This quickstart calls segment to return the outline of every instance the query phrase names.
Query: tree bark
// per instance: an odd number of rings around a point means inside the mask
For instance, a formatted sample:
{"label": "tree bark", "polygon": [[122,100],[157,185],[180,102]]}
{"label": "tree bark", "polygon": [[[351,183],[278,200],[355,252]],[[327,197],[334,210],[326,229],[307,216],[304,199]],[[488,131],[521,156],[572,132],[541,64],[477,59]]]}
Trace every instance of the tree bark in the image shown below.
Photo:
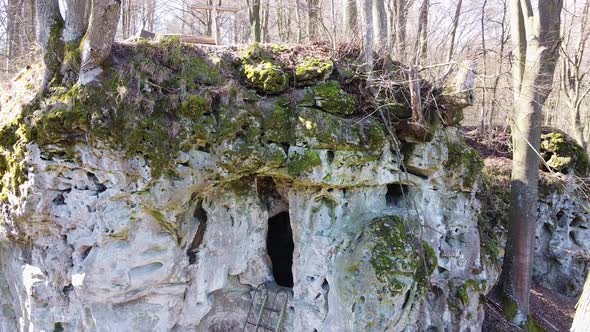
{"label": "tree bark", "polygon": [[451,32],[450,37],[449,49],[447,58],[447,62],[450,62],[452,58],[454,51],[455,42],[456,34],[459,22],[459,20],[461,13],[462,4],[462,0],[458,0],[455,13]]}
{"label": "tree bark", "polygon": [[382,51],[386,48],[387,44],[387,20],[385,8],[385,0],[373,0],[373,8],[374,30],[374,42],[375,46],[378,51]]}
{"label": "tree bark", "polygon": [[253,42],[257,43],[261,42],[261,27],[260,4],[260,0],[247,0],[248,7],[250,24],[252,32],[251,31]]}
{"label": "tree bark", "polygon": [[560,33],[560,20],[562,0],[554,0],[540,1],[538,5],[538,14],[534,14],[530,0],[512,0],[512,35],[515,52],[515,59],[513,67],[513,82],[514,96],[512,132],[513,150],[510,224],[501,278],[506,317],[517,325],[523,326],[528,321],[529,307],[529,295],[531,284],[538,192],[539,157],[542,114],[545,101],[551,90],[555,66],[559,55]]}
{"label": "tree bark", "polygon": [[576,305],[576,310],[573,322],[570,331],[573,332],[583,332],[587,331],[590,324],[590,273],[586,279],[584,286],[583,291]]}
{"label": "tree bark", "polygon": [[319,0],[307,0],[308,6],[308,35],[309,41],[316,41],[319,36],[319,14],[320,16]]}
{"label": "tree bark", "polygon": [[363,45],[361,57],[360,59],[363,70],[370,78],[373,67],[373,15],[372,17],[373,1],[375,0],[361,0],[361,16],[363,21],[362,28],[362,35]]}
{"label": "tree bark", "polygon": [[93,0],[90,18],[87,32],[84,38],[82,49],[82,59],[79,78],[78,81],[81,85],[85,85],[97,82],[98,77],[102,72],[101,66],[103,62],[110,54],[116,31],[118,21],[121,2],[120,0]]}
{"label": "tree bark", "polygon": [[348,37],[353,40],[357,38],[356,37],[358,32],[358,21],[357,8],[357,4],[356,0],[344,0],[344,9],[343,13],[344,19],[343,18],[345,32]]}
{"label": "tree bark", "polygon": [[42,94],[46,93],[50,83],[54,79],[59,79],[59,74],[64,55],[64,42],[62,38],[62,34],[64,27],[64,22],[60,13],[58,0],[37,0],[36,4],[37,20],[37,37],[40,44],[45,66],[45,73],[40,92]]}
{"label": "tree bark", "polygon": [[63,34],[64,42],[67,44],[75,43],[76,48],[79,42],[84,35],[86,31],[88,23],[86,12],[88,9],[88,0],[66,0],[65,21],[65,28]]}
{"label": "tree bark", "polygon": [[429,0],[423,0],[419,12],[420,12],[419,16],[417,37],[414,53],[414,59],[413,63],[417,63],[426,59],[427,55],[428,45],[428,20],[429,4]]}

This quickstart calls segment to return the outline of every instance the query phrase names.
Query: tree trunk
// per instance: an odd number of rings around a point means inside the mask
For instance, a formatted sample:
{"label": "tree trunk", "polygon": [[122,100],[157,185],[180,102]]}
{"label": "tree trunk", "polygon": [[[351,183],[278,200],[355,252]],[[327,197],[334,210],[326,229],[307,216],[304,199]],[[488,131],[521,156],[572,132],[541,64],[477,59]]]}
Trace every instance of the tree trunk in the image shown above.
{"label": "tree trunk", "polygon": [[385,8],[385,0],[373,0],[373,8],[374,30],[374,40],[375,46],[378,51],[382,51],[386,48],[387,44],[387,20]]}
{"label": "tree trunk", "polygon": [[423,0],[422,4],[420,8],[420,12],[418,24],[418,31],[417,33],[418,37],[416,40],[414,59],[413,63],[417,63],[420,60],[425,60],[427,56],[428,44],[428,20],[429,4],[429,0]]}
{"label": "tree trunk", "polygon": [[447,62],[451,62],[454,51],[454,48],[457,29],[458,28],[459,20],[461,14],[462,0],[458,0],[455,13],[451,32],[450,37],[449,49],[447,58]]}
{"label": "tree trunk", "polygon": [[363,70],[370,78],[373,67],[373,19],[372,14],[373,4],[373,0],[361,0],[361,17],[363,22],[362,27],[362,37],[363,45],[361,57],[360,59]]}
{"label": "tree trunk", "polygon": [[394,0],[394,8],[391,22],[392,36],[390,37],[392,40],[391,46],[395,49],[395,52],[399,60],[404,60],[405,58],[407,17],[409,8],[408,0]]}
{"label": "tree trunk", "polygon": [[531,282],[537,208],[539,160],[537,153],[540,149],[540,144],[542,113],[545,101],[551,90],[556,61],[559,55],[561,0],[550,0],[539,2],[537,15],[533,11],[530,0],[512,0],[512,34],[515,58],[513,69],[514,96],[512,133],[513,151],[510,224],[501,277],[505,313],[508,319],[514,323],[522,326],[527,322],[529,310],[529,295]]}
{"label": "tree trunk", "polygon": [[110,54],[116,31],[119,16],[120,0],[93,0],[91,13],[87,32],[84,38],[82,49],[82,59],[79,78],[78,82],[82,85],[86,85],[96,82],[99,76],[102,72],[101,66],[103,62]]}
{"label": "tree trunk", "polygon": [[590,324],[590,273],[586,279],[584,286],[583,291],[576,305],[576,310],[573,322],[570,331],[573,332],[583,332],[587,331]]}
{"label": "tree trunk", "polygon": [[66,0],[65,2],[67,7],[65,14],[65,28],[63,33],[64,41],[67,45],[74,43],[76,48],[86,31],[88,22],[86,12],[87,10],[88,0]]}
{"label": "tree trunk", "polygon": [[40,93],[42,94],[46,93],[50,83],[54,79],[59,79],[59,74],[64,55],[64,42],[62,38],[62,32],[65,25],[60,13],[58,0],[37,0],[36,4],[37,20],[37,37],[40,44],[45,66],[45,73]]}
{"label": "tree trunk", "polygon": [[352,40],[356,38],[358,31],[358,21],[357,8],[357,4],[356,0],[344,0],[344,9],[343,13],[344,19],[343,18],[344,23],[344,27],[346,35]]}
{"label": "tree trunk", "polygon": [[319,14],[320,10],[319,5],[319,0],[308,0],[308,35],[309,41],[316,41],[319,36]]}
{"label": "tree trunk", "polygon": [[249,0],[248,2],[249,18],[252,32],[252,36],[253,42],[257,43],[261,42],[261,27],[260,4],[260,0],[251,0],[251,4]]}

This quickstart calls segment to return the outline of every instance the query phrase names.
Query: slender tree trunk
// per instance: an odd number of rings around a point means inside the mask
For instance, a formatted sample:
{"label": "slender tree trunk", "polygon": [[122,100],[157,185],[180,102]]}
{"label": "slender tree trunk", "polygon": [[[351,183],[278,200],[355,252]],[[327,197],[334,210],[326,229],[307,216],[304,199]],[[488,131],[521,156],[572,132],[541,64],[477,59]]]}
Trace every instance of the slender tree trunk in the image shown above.
{"label": "slender tree trunk", "polygon": [[374,42],[375,46],[378,51],[382,51],[386,48],[387,44],[387,20],[385,8],[385,0],[373,0],[373,12],[374,34]]}
{"label": "slender tree trunk", "polygon": [[260,4],[260,0],[249,0],[248,2],[249,16],[250,24],[252,31],[252,36],[253,42],[257,43],[261,42],[261,27]]}
{"label": "slender tree trunk", "polygon": [[[486,85],[487,67],[487,54],[485,34],[485,13],[487,2],[487,0],[484,0],[482,5],[480,22],[481,26],[481,39],[482,47],[484,71],[484,79],[483,77],[484,82],[484,86]],[[482,103],[479,122],[479,134],[482,136],[485,130],[486,106],[486,101],[487,87],[482,95]]]}
{"label": "slender tree trunk", "polygon": [[393,36],[394,40],[393,46],[395,50],[397,57],[401,60],[405,59],[406,45],[406,36],[407,18],[409,7],[408,0],[391,0],[394,1],[394,11],[392,21]]}
{"label": "slender tree trunk", "polygon": [[316,41],[319,36],[319,15],[320,11],[319,4],[319,0],[308,0],[308,37],[310,41]]}
{"label": "slender tree trunk", "polygon": [[584,286],[583,291],[576,305],[576,310],[573,322],[570,331],[573,332],[583,332],[587,331],[590,324],[590,274],[586,279]]}
{"label": "slender tree trunk", "polygon": [[506,317],[518,325],[524,325],[528,319],[533,256],[538,198],[538,185],[539,157],[542,116],[542,112],[545,102],[551,90],[555,65],[559,56],[561,0],[550,0],[538,2],[538,14],[534,14],[530,0],[512,0],[512,37],[514,45],[515,60],[513,66],[513,81],[514,97],[512,135],[513,141],[513,151],[510,224],[501,278]]}
{"label": "slender tree trunk", "polygon": [[451,61],[453,56],[455,43],[457,28],[458,28],[462,5],[462,0],[458,0],[455,13],[451,32],[450,37],[449,49],[448,51],[447,62]]}
{"label": "slender tree trunk", "polygon": [[297,34],[297,42],[298,44],[302,43],[303,39],[303,24],[302,19],[303,15],[301,13],[301,3],[297,0],[296,3],[296,12]]}
{"label": "slender tree trunk", "polygon": [[344,0],[344,8],[343,15],[344,27],[346,35],[352,40],[356,38],[358,31],[358,21],[357,8],[357,4],[356,0]]}
{"label": "slender tree trunk", "polygon": [[37,0],[36,13],[37,11],[38,40],[41,46],[45,68],[45,74],[40,93],[44,94],[47,90],[52,79],[59,79],[59,74],[64,55],[64,42],[62,38],[62,34],[64,27],[64,22],[60,13],[58,0]]}
{"label": "slender tree trunk", "polygon": [[79,78],[78,82],[82,85],[91,84],[98,81],[98,77],[102,72],[101,66],[103,62],[110,54],[115,35],[118,22],[121,0],[93,0],[92,8],[87,32],[84,38],[82,46],[82,58]]}
{"label": "slender tree trunk", "polygon": [[361,57],[362,66],[365,73],[367,73],[370,79],[373,66],[373,18],[372,14],[373,12],[373,0],[361,0],[361,16],[363,21],[362,24],[362,33],[363,47]]}
{"label": "slender tree trunk", "polygon": [[269,10],[270,12],[269,4],[269,0],[264,0],[263,7],[263,11],[262,32],[262,38],[261,38],[263,42],[268,43],[270,42],[269,25]]}
{"label": "slender tree trunk", "polygon": [[419,60],[423,61],[427,58],[428,42],[428,20],[429,4],[429,0],[423,0],[419,12],[420,12],[419,16],[417,36],[414,53],[414,59],[413,63],[417,64]]}

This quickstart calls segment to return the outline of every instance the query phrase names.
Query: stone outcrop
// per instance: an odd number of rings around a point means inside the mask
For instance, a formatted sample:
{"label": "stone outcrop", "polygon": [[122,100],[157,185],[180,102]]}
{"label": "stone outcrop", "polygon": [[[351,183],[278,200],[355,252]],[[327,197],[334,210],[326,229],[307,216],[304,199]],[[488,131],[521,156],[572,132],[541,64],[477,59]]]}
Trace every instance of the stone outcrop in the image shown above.
{"label": "stone outcrop", "polygon": [[[432,142],[405,143],[395,136],[395,123],[365,111],[376,103],[353,91],[357,80],[344,59],[333,61],[319,51],[288,50],[273,46],[241,52],[232,48],[192,49],[168,40],[158,43],[115,44],[111,69],[105,70],[106,80],[98,87],[56,87],[45,101],[31,100],[38,73],[33,69],[23,73],[13,84],[21,92],[11,94],[1,109],[4,121],[0,128],[2,187],[2,220],[0,224],[0,330],[53,331],[241,331],[256,285],[292,278],[293,287],[284,327],[286,331],[478,331],[484,316],[480,298],[491,285],[486,282],[490,277],[481,259],[474,188],[482,163],[463,140],[461,131],[432,118]],[[293,253],[269,239],[270,223],[284,223],[272,237],[292,240]]]}

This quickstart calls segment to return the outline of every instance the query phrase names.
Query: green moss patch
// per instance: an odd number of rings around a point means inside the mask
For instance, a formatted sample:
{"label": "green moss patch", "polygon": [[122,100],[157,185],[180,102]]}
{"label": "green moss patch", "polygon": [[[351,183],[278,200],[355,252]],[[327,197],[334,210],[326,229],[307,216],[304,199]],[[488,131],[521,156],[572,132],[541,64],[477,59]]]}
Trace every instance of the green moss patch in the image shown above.
{"label": "green moss patch", "polygon": [[588,174],[589,166],[589,160],[588,156],[582,147],[562,133],[556,132],[551,132],[541,136],[541,153],[547,165],[551,170],[562,173],[566,173],[573,171],[580,176],[585,176]]}
{"label": "green moss patch", "polygon": [[475,183],[483,167],[483,161],[476,150],[471,148],[464,143],[448,142],[447,146],[448,148],[448,158],[445,166],[451,169],[455,169],[464,168],[465,171],[463,177],[463,186],[466,188],[471,188]]}
{"label": "green moss patch", "polygon": [[332,73],[334,65],[332,61],[328,59],[312,58],[306,58],[303,62],[298,64],[295,69],[295,80],[298,85],[311,85],[317,83],[322,82],[329,78]]}
{"label": "green moss patch", "polygon": [[317,151],[310,150],[305,152],[302,154],[295,152],[290,158],[287,165],[287,170],[290,175],[295,176],[299,176],[303,174],[311,172],[314,168],[321,165],[321,159]]}
{"label": "green moss patch", "polygon": [[353,97],[341,89],[340,84],[336,81],[328,81],[328,82],[312,87],[308,88],[306,92],[306,96],[300,105],[305,106],[318,108],[329,113],[341,115],[350,115],[354,113],[355,109],[355,101]]}
{"label": "green moss patch", "polygon": [[405,286],[403,278],[414,278],[418,284],[418,289],[422,290],[426,289],[431,276],[437,264],[436,255],[433,249],[425,243],[418,241],[405,227],[402,220],[396,216],[391,216],[377,219],[372,221],[370,227],[370,231],[373,235],[374,239],[374,246],[371,252],[371,264],[375,272],[377,278],[384,286],[385,290],[393,296],[399,295],[404,290]]}
{"label": "green moss patch", "polygon": [[268,94],[277,94],[287,90],[289,81],[287,74],[277,65],[267,60],[260,60],[262,61],[251,63],[247,63],[243,65],[243,76],[244,74],[246,84],[260,92]]}

